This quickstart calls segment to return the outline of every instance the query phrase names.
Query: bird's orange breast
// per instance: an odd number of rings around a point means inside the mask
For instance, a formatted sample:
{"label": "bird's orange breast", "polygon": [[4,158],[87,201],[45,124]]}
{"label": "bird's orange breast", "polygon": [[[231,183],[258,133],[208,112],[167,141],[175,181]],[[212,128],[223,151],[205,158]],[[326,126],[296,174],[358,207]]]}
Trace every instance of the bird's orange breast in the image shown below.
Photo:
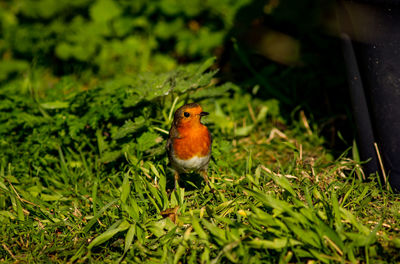
{"label": "bird's orange breast", "polygon": [[186,126],[182,127],[178,127],[178,130],[180,137],[175,139],[173,143],[174,153],[178,158],[183,160],[187,160],[195,156],[201,157],[205,156],[210,155],[211,147],[211,137],[209,132],[206,126],[199,124],[199,125],[187,127]]}

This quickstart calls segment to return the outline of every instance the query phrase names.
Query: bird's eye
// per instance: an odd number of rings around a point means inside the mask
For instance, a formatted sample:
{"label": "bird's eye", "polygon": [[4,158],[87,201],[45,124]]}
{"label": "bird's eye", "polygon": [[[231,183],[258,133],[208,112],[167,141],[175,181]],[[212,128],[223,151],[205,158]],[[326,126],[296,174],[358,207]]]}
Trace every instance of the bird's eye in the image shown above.
{"label": "bird's eye", "polygon": [[191,116],[190,115],[190,113],[186,112],[184,112],[184,116],[187,117]]}

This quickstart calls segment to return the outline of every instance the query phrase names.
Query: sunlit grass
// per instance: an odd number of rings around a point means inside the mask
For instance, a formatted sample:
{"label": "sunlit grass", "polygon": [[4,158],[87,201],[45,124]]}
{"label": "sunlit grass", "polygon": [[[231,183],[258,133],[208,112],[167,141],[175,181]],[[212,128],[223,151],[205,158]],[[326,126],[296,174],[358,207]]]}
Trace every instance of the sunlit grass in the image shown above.
{"label": "sunlit grass", "polygon": [[250,136],[229,140],[222,135],[215,135],[214,158],[210,165],[209,174],[214,193],[204,184],[199,175],[191,174],[184,177],[183,188],[170,192],[172,174],[168,171],[167,158],[147,159],[134,164],[127,161],[124,169],[111,173],[104,167],[99,167],[93,159],[83,155],[73,156],[72,152],[60,153],[60,175],[50,171],[43,178],[44,185],[36,176],[28,182],[20,182],[13,174],[13,166],[2,168],[1,183],[1,205],[11,205],[0,213],[3,224],[1,228],[1,257],[3,261],[54,262],[77,261],[168,263],[186,262],[190,263],[245,262],[306,262],[312,260],[323,262],[371,262],[398,259],[399,233],[398,225],[400,202],[398,197],[386,191],[375,181],[361,182],[355,172],[360,169],[357,163],[345,157],[333,160],[328,151],[316,143],[320,140],[317,135],[307,134],[300,122],[277,133],[277,128],[270,125],[260,124]]}

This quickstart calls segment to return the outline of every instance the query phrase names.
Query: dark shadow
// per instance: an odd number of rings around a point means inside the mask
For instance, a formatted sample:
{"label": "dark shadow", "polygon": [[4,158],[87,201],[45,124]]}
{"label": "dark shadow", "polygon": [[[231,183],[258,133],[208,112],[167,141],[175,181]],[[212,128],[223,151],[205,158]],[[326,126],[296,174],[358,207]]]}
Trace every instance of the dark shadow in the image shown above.
{"label": "dark shadow", "polygon": [[[185,191],[193,191],[201,188],[206,185],[203,178],[202,177],[199,173],[191,172],[193,173],[184,173],[180,174],[179,186],[185,189]],[[172,190],[174,187],[174,178],[173,173],[168,173],[167,176],[167,184],[166,186],[167,190]]]}
{"label": "dark shadow", "polygon": [[[225,81],[232,81],[250,92],[257,83],[261,87],[255,96],[264,99],[275,98],[279,100],[283,116],[289,123],[293,117],[298,120],[298,113],[293,111],[304,110],[307,116],[322,129],[321,133],[326,139],[328,146],[338,154],[342,153],[352,143],[353,135],[353,126],[351,118],[351,106],[341,45],[340,41],[331,27],[336,21],[334,6],[334,1],[326,0],[302,0],[296,1],[282,0],[280,1],[253,1],[238,12],[235,18],[233,30],[226,36],[224,50],[219,62],[221,70],[220,77]],[[278,55],[286,44],[289,58]],[[298,48],[298,58],[296,58],[296,48]]]}

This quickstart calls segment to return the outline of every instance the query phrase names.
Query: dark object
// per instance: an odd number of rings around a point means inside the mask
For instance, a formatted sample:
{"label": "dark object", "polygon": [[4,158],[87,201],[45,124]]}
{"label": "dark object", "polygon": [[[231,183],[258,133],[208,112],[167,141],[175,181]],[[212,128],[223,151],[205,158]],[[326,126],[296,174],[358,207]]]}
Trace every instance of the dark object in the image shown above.
{"label": "dark object", "polygon": [[[364,167],[367,175],[379,171],[382,177],[380,162],[379,164],[374,144],[376,141],[389,182],[395,191],[400,192],[400,4],[396,1],[383,0],[366,1],[342,1],[339,10],[339,20],[344,33],[343,38],[345,59],[347,64],[350,88],[353,105],[354,117],[357,129],[357,138],[360,156],[364,160],[371,159]],[[350,36],[351,40],[345,35]]]}
{"label": "dark object", "polygon": [[350,86],[350,98],[351,96],[353,114],[356,125],[357,142],[361,160],[366,160],[370,159],[369,162],[365,163],[364,167],[367,174],[373,173],[378,170],[378,162],[374,146],[375,141],[366,99],[361,79],[351,41],[347,35],[342,34],[344,56],[348,72],[348,82]]}

